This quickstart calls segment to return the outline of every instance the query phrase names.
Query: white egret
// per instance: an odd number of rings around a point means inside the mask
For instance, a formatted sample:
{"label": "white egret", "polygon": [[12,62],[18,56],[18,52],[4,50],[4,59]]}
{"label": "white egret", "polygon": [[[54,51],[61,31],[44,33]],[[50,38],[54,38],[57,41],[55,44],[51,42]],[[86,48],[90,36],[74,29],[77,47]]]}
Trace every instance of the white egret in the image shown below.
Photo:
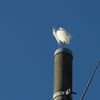
{"label": "white egret", "polygon": [[60,27],[61,28],[56,29],[54,28],[52,29],[54,37],[56,38],[58,44],[63,44],[64,46],[69,44],[70,42],[71,36],[67,31]]}

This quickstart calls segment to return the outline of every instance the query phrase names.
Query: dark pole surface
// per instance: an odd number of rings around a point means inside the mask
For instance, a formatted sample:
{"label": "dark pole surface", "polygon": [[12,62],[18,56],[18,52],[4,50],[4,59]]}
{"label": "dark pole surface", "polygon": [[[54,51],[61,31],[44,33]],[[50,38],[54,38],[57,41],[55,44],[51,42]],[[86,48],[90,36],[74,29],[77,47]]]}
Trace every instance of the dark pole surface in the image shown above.
{"label": "dark pole surface", "polygon": [[72,100],[72,60],[73,58],[71,50],[67,48],[60,48],[56,50],[55,53],[54,68],[54,91],[53,100]]}

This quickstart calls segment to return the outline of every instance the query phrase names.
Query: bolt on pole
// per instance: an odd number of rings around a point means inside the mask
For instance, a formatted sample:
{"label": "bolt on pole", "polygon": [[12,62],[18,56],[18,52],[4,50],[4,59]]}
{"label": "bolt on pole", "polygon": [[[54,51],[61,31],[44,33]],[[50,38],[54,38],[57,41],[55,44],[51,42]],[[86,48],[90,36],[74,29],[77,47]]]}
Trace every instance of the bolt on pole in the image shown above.
{"label": "bolt on pole", "polygon": [[54,58],[54,91],[53,100],[72,100],[72,62],[73,58],[72,51],[70,49],[66,48],[59,48],[55,51]]}

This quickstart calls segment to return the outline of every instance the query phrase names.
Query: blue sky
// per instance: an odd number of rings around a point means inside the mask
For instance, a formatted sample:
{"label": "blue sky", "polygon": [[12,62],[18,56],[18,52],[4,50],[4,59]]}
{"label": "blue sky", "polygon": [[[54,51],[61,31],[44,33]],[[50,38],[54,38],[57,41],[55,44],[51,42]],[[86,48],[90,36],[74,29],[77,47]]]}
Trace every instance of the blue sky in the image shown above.
{"label": "blue sky", "polygon": [[[79,100],[85,86],[97,62],[97,60],[100,56],[100,1],[98,0],[0,0],[0,100],[40,100],[38,99],[45,100],[51,100],[53,93],[53,79],[54,65],[53,67],[54,59],[54,52],[58,47],[58,46],[52,34],[51,26],[62,27],[69,31],[73,37],[71,42],[68,47],[73,51],[74,60],[73,61],[73,90],[79,94],[77,96],[73,96],[73,100]],[[84,100],[97,100],[100,96],[99,90],[100,80],[99,76],[100,69],[96,72],[96,76]]]}

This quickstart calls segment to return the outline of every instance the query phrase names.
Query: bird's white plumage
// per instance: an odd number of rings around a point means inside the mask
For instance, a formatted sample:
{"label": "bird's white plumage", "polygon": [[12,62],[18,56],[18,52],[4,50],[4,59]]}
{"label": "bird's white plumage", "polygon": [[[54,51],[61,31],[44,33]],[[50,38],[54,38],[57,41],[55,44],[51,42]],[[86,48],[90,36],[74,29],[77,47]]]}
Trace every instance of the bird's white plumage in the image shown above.
{"label": "bird's white plumage", "polygon": [[56,39],[58,44],[60,44],[60,41],[57,36],[56,33],[55,29],[51,29],[53,30],[53,34]]}
{"label": "bird's white plumage", "polygon": [[58,43],[58,44],[63,43],[65,45],[69,44],[70,42],[71,37],[69,33],[64,30],[63,28],[58,28],[60,29],[53,29],[53,34],[56,39]]}

